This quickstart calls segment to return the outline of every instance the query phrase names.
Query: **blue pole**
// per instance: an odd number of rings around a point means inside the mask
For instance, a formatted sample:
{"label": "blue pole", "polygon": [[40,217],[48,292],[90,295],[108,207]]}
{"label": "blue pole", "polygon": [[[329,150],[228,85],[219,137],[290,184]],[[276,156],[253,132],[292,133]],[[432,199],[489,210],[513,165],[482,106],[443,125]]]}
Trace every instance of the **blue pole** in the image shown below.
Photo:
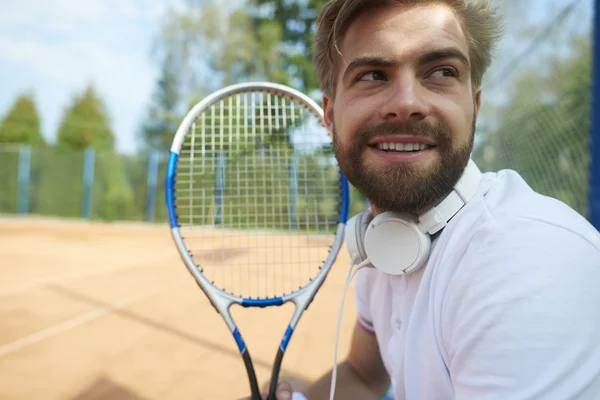
{"label": "blue pole", "polygon": [[592,96],[590,140],[590,174],[589,197],[589,206],[590,222],[596,229],[600,230],[600,121],[598,113],[600,113],[599,103],[600,101],[600,0],[595,0],[593,13],[594,17],[593,34],[592,69]]}
{"label": "blue pole", "polygon": [[155,150],[149,153],[147,180],[147,188],[146,209],[146,213],[145,218],[147,222],[151,222],[154,220],[155,212],[156,194],[158,177],[159,157],[159,152]]}
{"label": "blue pole", "polygon": [[217,209],[215,221],[216,224],[221,224],[223,220],[223,190],[225,183],[225,157],[223,152],[218,153],[217,166],[216,189],[216,203]]}
{"label": "blue pole", "polygon": [[297,196],[298,192],[297,173],[297,163],[298,161],[295,153],[290,160],[290,191],[289,195],[290,199],[289,210],[289,219],[290,229],[295,229],[297,225]]}
{"label": "blue pole", "polygon": [[93,148],[86,148],[84,155],[83,185],[82,213],[82,217],[85,219],[91,219],[92,203],[92,192],[94,176],[95,158],[95,152]]}
{"label": "blue pole", "polygon": [[28,145],[20,146],[19,156],[18,175],[18,214],[27,214],[29,206],[29,188],[30,180],[31,158],[31,149]]}

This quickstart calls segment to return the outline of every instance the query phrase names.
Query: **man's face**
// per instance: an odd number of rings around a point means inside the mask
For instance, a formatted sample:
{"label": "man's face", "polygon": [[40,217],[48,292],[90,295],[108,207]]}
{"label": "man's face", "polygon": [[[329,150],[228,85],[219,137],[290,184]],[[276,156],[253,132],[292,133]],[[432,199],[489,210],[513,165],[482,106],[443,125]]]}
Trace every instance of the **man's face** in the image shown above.
{"label": "man's face", "polygon": [[469,68],[468,45],[460,23],[450,8],[443,5],[432,4],[419,6],[389,6],[364,12],[351,24],[340,45],[343,58],[338,67],[335,99],[323,97],[326,123],[334,138],[334,148],[340,167],[350,182],[368,198],[373,207],[374,214],[385,211],[418,213],[434,205],[451,191],[467,163],[472,149],[474,128],[479,105],[480,92],[473,94]]}

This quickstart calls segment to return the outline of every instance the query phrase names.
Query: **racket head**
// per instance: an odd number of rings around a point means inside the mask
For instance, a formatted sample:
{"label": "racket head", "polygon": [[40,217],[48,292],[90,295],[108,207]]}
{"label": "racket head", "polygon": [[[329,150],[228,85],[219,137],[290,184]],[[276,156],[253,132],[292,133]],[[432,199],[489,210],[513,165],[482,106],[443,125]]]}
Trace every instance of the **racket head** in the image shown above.
{"label": "racket head", "polygon": [[[220,301],[262,307],[284,304],[312,286],[320,286],[334,262],[343,242],[350,200],[348,182],[339,169],[333,153],[331,136],[325,127],[322,110],[318,104],[302,93],[287,86],[264,82],[251,82],[228,86],[204,98],[189,111],[177,130],[172,145],[167,169],[166,202],[172,236],[186,266],[203,288],[218,292]],[[216,298],[207,293],[215,303]]]}

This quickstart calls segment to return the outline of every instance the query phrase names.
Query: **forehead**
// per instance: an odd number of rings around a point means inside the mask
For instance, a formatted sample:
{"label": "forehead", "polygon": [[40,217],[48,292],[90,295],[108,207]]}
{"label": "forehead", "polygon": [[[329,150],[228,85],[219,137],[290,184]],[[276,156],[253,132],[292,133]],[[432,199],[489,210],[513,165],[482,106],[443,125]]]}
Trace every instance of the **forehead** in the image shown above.
{"label": "forehead", "polygon": [[461,23],[451,8],[445,5],[435,3],[420,5],[393,5],[370,9],[361,13],[349,26],[341,42],[340,49],[345,62],[349,63],[354,58],[368,54],[382,54],[388,57],[402,59],[441,47],[456,47],[468,56],[468,45]]}

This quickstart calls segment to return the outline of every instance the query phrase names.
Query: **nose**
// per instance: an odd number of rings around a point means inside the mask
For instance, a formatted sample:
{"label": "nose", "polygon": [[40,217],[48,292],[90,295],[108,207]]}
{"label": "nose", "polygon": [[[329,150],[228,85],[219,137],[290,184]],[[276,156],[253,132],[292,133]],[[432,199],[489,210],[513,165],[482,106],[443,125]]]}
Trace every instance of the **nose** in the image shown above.
{"label": "nose", "polygon": [[428,107],[424,97],[423,89],[416,79],[406,76],[391,83],[388,87],[388,95],[383,97],[383,103],[380,109],[381,116],[384,120],[389,121],[395,120],[405,122],[422,120],[428,115]]}

